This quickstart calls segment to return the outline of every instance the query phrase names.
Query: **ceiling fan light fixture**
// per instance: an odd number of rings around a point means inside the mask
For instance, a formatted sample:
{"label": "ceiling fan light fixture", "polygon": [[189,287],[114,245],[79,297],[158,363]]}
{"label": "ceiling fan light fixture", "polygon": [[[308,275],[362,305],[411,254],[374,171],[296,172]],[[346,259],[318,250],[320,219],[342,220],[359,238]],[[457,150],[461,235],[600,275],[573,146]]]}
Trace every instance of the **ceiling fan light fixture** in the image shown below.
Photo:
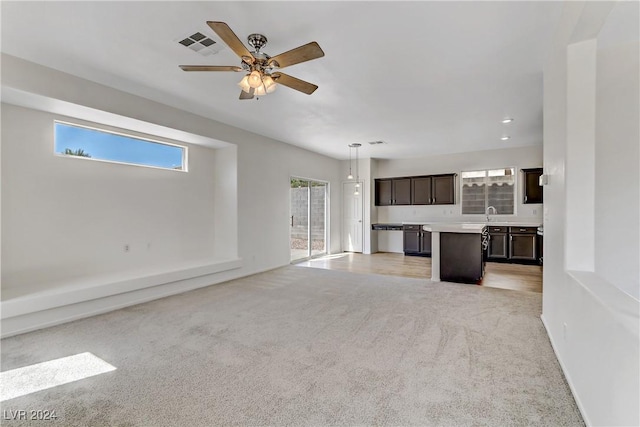
{"label": "ceiling fan light fixture", "polygon": [[251,86],[250,86],[248,81],[249,75],[245,75],[242,80],[238,83],[238,85],[244,92],[249,93],[250,93]]}
{"label": "ceiling fan light fixture", "polygon": [[261,96],[266,95],[267,92],[264,84],[263,84],[254,89],[254,95],[256,96]]}
{"label": "ceiling fan light fixture", "polygon": [[248,82],[249,86],[255,89],[256,89],[263,84],[262,81],[262,76],[260,72],[256,70],[254,70],[249,74],[248,78]]}
{"label": "ceiling fan light fixture", "polygon": [[277,86],[274,80],[271,76],[267,75],[265,75],[262,80],[263,81],[263,85],[266,91],[266,93],[271,93],[275,90]]}

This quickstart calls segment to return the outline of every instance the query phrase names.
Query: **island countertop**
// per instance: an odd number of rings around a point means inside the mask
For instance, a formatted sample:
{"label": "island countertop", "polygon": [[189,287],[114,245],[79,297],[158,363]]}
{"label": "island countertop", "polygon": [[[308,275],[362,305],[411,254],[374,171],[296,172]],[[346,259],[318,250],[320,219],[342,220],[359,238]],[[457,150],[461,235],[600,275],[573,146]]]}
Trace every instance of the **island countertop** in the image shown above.
{"label": "island countertop", "polygon": [[465,233],[482,233],[482,232],[486,226],[484,223],[432,223],[428,224],[423,224],[423,230],[433,232],[442,232]]}
{"label": "island countertop", "polygon": [[487,226],[499,226],[522,227],[537,227],[542,225],[542,221],[531,220],[519,221],[491,221],[487,222],[473,221],[453,221],[449,222],[445,221],[421,220],[423,221],[418,220],[414,221],[403,221],[401,225],[423,225],[438,226],[469,224]]}

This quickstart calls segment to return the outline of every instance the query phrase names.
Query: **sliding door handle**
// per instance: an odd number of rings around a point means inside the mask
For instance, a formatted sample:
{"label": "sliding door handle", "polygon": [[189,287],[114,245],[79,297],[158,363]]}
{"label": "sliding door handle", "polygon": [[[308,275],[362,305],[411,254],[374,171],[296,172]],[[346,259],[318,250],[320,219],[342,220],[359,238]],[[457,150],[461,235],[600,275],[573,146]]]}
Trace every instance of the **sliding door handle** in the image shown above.
{"label": "sliding door handle", "polygon": [[294,224],[293,225],[294,220],[294,216],[292,216],[294,215],[290,216],[290,222],[292,228]]}

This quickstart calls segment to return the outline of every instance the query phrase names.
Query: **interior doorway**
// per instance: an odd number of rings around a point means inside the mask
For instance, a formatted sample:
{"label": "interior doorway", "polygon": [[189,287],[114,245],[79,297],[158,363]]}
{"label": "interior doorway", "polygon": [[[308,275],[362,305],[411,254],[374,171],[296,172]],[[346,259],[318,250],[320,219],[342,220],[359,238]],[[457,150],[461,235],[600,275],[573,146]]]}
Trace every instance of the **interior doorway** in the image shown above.
{"label": "interior doorway", "polygon": [[290,239],[291,261],[301,260],[327,254],[327,221],[328,183],[326,182],[295,177],[290,177]]}
{"label": "interior doorway", "polygon": [[343,182],[343,217],[342,250],[346,252],[363,252],[363,190],[363,182]]}

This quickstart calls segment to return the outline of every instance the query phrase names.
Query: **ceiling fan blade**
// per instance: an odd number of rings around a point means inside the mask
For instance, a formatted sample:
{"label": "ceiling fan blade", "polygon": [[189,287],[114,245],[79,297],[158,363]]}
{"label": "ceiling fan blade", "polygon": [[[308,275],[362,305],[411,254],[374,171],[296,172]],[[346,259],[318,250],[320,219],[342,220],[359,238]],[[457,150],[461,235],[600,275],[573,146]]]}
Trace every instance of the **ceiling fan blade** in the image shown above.
{"label": "ceiling fan blade", "polygon": [[254,88],[250,88],[249,94],[243,90],[242,89],[239,98],[240,100],[253,99],[254,95]]}
{"label": "ceiling fan blade", "polygon": [[318,87],[317,85],[301,80],[283,73],[278,72],[271,75],[275,82],[299,91],[304,93],[308,95],[312,94]]}
{"label": "ceiling fan blade", "polygon": [[242,71],[242,68],[238,66],[216,66],[194,65],[178,65],[184,71],[232,71],[237,72]]}
{"label": "ceiling fan blade", "polygon": [[324,52],[320,47],[317,42],[314,41],[299,47],[272,57],[269,59],[269,63],[274,63],[278,68],[282,68],[307,61],[319,58],[324,56]]}
{"label": "ceiling fan blade", "polygon": [[248,49],[226,23],[214,21],[207,21],[207,23],[212,30],[244,61],[250,63],[254,63],[255,59]]}

